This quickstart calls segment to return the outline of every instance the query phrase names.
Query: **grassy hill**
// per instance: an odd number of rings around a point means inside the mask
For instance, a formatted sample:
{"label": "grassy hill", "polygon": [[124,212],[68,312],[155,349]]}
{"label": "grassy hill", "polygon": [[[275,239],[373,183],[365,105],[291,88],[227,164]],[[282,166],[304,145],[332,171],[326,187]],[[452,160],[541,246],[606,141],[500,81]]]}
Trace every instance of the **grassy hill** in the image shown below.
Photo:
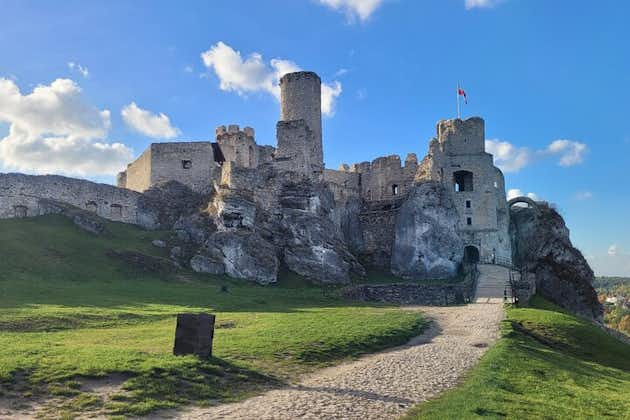
{"label": "grassy hill", "polygon": [[409,414],[408,419],[444,419],[489,418],[537,419],[630,418],[630,346],[621,343],[587,321],[565,313],[559,308],[539,298],[535,298],[531,308],[509,309],[502,325],[502,338],[486,354],[480,363],[467,377],[463,385],[435,400],[422,405]]}
{"label": "grassy hill", "polygon": [[[138,415],[191,403],[212,404],[237,399],[295,378],[303,373],[359,355],[402,343],[420,332],[425,323],[420,314],[393,308],[352,304],[324,296],[321,289],[294,278],[283,279],[278,286],[264,287],[222,278],[197,275],[186,271],[170,272],[165,257],[166,250],[151,246],[151,240],[166,236],[166,232],[148,232],[127,225],[108,223],[106,234],[99,236],[86,233],[61,216],[46,216],[32,219],[0,220],[0,402],[18,409],[20,405],[36,404],[45,413],[70,416],[74,413]],[[172,356],[176,313],[199,311],[217,313],[214,358],[208,360]],[[95,378],[118,378],[124,385],[107,396],[93,391]],[[147,257],[139,264],[135,262],[129,255]]]}

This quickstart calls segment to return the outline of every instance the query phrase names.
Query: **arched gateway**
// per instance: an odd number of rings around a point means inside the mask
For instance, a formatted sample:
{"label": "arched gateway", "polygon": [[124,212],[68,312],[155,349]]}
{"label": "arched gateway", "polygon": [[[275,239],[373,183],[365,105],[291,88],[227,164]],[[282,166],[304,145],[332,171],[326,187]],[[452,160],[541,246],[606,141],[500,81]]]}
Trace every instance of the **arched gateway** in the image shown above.
{"label": "arched gateway", "polygon": [[478,248],[474,246],[470,245],[469,245],[465,247],[464,252],[464,262],[467,263],[478,263],[480,259],[480,254]]}

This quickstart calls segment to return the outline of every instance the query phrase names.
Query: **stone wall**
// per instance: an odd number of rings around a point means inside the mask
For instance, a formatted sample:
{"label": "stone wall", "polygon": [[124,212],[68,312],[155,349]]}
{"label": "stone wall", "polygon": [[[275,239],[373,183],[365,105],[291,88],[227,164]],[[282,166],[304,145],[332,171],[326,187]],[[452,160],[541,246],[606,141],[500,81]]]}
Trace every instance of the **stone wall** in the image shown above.
{"label": "stone wall", "polygon": [[242,130],[236,125],[229,125],[228,127],[220,126],[215,130],[217,143],[218,143],[224,158],[225,162],[233,162],[241,167],[254,168],[258,166],[259,156],[259,149],[255,142],[254,133],[254,129],[250,127],[246,127]]}
{"label": "stone wall", "polygon": [[151,186],[167,181],[177,181],[189,187],[194,191],[203,191],[212,185],[212,181],[218,173],[218,167],[214,160],[213,148],[211,142],[175,142],[171,143],[155,143],[151,145]]}
{"label": "stone wall", "polygon": [[342,170],[337,170],[325,169],[323,178],[334,195],[336,201],[341,202],[348,200],[350,198],[359,198],[361,195],[361,181],[360,174],[349,172]]}
{"label": "stone wall", "polygon": [[473,117],[465,120],[459,119],[441,120],[437,125],[437,133],[439,142],[443,145],[443,151],[447,154],[472,154],[485,152],[485,125],[484,120],[478,117]]}
{"label": "stone wall", "polygon": [[211,185],[214,179],[220,175],[219,166],[215,161],[212,143],[208,142],[172,142],[168,143],[154,143],[135,161],[128,165],[127,170],[118,174],[118,186],[139,192],[143,192],[152,186],[167,181],[176,181],[188,186],[194,191],[204,191]]}
{"label": "stone wall", "polygon": [[321,179],[323,168],[323,163],[317,152],[318,147],[315,132],[312,131],[305,120],[293,120],[291,121],[279,121],[276,126],[277,132],[277,149],[274,164],[279,171],[290,171],[312,179]]}
{"label": "stone wall", "polygon": [[401,165],[401,158],[397,155],[392,155],[378,158],[371,162],[363,162],[351,165],[342,165],[341,169],[351,173],[356,173],[360,175],[361,196],[367,201],[378,201],[397,198],[406,194],[412,186],[418,165],[416,156],[413,152],[407,155],[404,166]]}
{"label": "stone wall", "polygon": [[482,259],[491,259],[493,255],[509,261],[512,255],[509,233],[509,212],[506,199],[503,173],[493,165],[493,156],[485,152],[484,121],[480,118],[475,117],[465,120],[456,119],[440,121],[437,125],[437,138],[430,140],[428,153],[419,166],[414,181],[419,182],[430,180],[440,181],[451,194],[460,217],[458,232],[464,241],[464,245],[476,247]]}
{"label": "stone wall", "polygon": [[366,284],[348,287],[342,290],[342,296],[348,299],[370,302],[388,303],[400,305],[416,305],[443,306],[470,303],[474,298],[475,285],[473,276],[467,276],[465,280],[459,283],[444,284],[401,283],[395,284],[373,285]]}
{"label": "stone wall", "polygon": [[140,192],[144,191],[151,186],[151,148],[148,148],[133,162],[128,165],[126,171],[120,173],[118,176],[119,181],[117,185],[122,188],[128,188],[128,189]]}
{"label": "stone wall", "polygon": [[[313,133],[313,145],[309,149],[312,154],[310,161],[317,162],[321,165],[320,170],[323,170],[322,126],[321,117],[321,80],[317,74],[312,72],[297,72],[285,74],[280,80],[280,121],[289,121],[304,120],[307,126]],[[278,143],[278,149],[282,148]],[[283,150],[281,154],[286,154]]]}
{"label": "stone wall", "polygon": [[94,183],[89,181],[53,175],[36,176],[20,174],[0,174],[0,218],[29,217],[47,214],[50,207],[43,200],[53,200],[72,205],[78,208],[90,211],[103,218],[115,221],[139,225],[151,229],[157,227],[157,221],[154,214],[139,209],[138,204],[141,194],[127,189],[118,188],[110,185]]}
{"label": "stone wall", "polygon": [[363,248],[361,254],[361,258],[363,263],[371,267],[390,271],[392,250],[394,244],[395,234],[395,228],[399,210],[404,199],[379,201],[366,202],[365,201],[359,217],[361,229],[363,233]]}

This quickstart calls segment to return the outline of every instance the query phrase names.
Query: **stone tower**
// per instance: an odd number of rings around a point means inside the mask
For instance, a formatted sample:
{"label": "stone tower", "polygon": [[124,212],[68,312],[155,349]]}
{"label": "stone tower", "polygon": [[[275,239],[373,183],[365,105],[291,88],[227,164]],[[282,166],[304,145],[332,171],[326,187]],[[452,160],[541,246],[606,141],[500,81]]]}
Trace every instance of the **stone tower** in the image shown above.
{"label": "stone tower", "polygon": [[315,72],[296,72],[284,75],[280,80],[280,96],[281,113],[280,120],[277,125],[277,133],[278,149],[276,155],[276,160],[281,168],[302,173],[310,177],[320,177],[324,167],[323,160],[321,110],[321,80]]}
{"label": "stone tower", "polygon": [[474,117],[465,120],[459,119],[441,120],[437,125],[437,137],[430,141],[429,153],[420,166],[415,180],[440,180],[451,193],[460,216],[458,232],[465,244],[465,257],[472,260],[488,261],[493,259],[506,262],[511,260],[511,245],[508,232],[509,224],[509,215],[505,192],[504,178],[502,173],[493,163],[493,156],[485,151],[485,123],[482,118]]}

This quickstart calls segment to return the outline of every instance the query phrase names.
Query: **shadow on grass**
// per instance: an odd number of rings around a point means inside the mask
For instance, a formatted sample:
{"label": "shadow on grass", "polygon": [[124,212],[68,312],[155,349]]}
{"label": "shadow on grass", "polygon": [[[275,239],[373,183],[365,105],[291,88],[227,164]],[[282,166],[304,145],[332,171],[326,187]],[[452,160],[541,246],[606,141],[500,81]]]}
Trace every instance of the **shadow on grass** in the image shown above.
{"label": "shadow on grass", "polygon": [[187,366],[177,369],[167,369],[155,368],[148,372],[131,378],[123,385],[123,391],[112,396],[111,401],[105,405],[110,414],[127,415],[145,415],[157,410],[173,408],[191,404],[205,406],[210,406],[222,403],[237,401],[248,396],[268,389],[286,386],[285,382],[275,377],[265,375],[249,369],[237,366],[224,360],[216,358],[203,359],[196,359]]}

